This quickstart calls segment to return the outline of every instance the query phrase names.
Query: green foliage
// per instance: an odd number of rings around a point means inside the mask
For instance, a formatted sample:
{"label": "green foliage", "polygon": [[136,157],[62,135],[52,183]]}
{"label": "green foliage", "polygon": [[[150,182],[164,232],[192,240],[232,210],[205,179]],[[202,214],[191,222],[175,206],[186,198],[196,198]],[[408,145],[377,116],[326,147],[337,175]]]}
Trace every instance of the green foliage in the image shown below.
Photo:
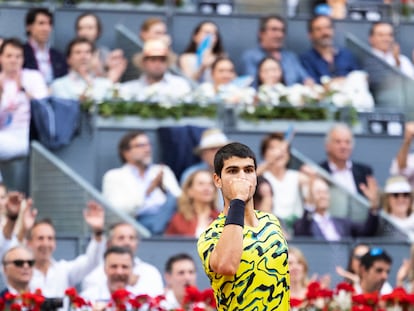
{"label": "green foliage", "polygon": [[260,105],[255,108],[255,111],[250,113],[246,110],[240,113],[241,118],[249,121],[272,120],[276,119],[299,120],[305,121],[316,120],[327,120],[329,117],[329,111],[324,107],[299,107],[301,108],[290,106],[275,106],[271,107],[262,105]]}
{"label": "green foliage", "polygon": [[217,106],[213,104],[205,106],[194,104],[164,105],[156,103],[132,102],[120,101],[118,102],[104,102],[98,105],[97,106],[99,115],[103,117],[137,116],[145,119],[152,118],[159,119],[172,118],[177,120],[186,117],[200,117],[215,118],[217,113]]}

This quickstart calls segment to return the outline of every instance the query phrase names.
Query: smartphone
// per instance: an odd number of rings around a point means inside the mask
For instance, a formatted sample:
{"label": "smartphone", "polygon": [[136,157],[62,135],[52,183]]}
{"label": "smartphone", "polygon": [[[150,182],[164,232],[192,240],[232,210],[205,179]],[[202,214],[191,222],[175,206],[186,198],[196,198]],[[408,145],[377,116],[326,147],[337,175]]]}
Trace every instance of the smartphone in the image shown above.
{"label": "smartphone", "polygon": [[198,66],[201,66],[202,61],[204,53],[209,49],[211,48],[213,37],[213,35],[209,34],[205,36],[205,37],[202,41],[198,46],[196,51],[197,59]]}
{"label": "smartphone", "polygon": [[294,127],[293,124],[290,124],[284,134],[284,139],[288,144],[292,144],[291,143],[295,135]]}

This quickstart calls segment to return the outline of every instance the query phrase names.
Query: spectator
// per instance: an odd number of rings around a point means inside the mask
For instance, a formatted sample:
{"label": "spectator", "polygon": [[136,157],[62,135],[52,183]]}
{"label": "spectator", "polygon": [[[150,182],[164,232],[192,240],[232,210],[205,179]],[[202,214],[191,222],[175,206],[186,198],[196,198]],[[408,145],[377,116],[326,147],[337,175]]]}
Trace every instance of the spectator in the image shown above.
{"label": "spectator", "polygon": [[346,282],[354,285],[359,284],[360,280],[359,276],[360,264],[360,258],[368,252],[370,248],[368,244],[364,243],[358,243],[351,249],[350,256],[348,260],[348,264],[346,270],[339,266],[336,267],[337,274],[344,278]]}
{"label": "spectator", "polygon": [[145,42],[140,60],[140,66],[142,73],[139,79],[134,80],[123,83],[121,87],[121,95],[126,99],[146,100],[150,101],[171,100],[177,100],[179,99],[191,91],[191,88],[187,81],[183,78],[172,74],[167,71],[170,63],[168,46],[161,40],[150,40]]}
{"label": "spectator", "polygon": [[201,98],[205,98],[209,102],[217,103],[217,101],[229,104],[252,104],[254,99],[255,90],[249,86],[251,82],[249,78],[237,81],[237,75],[235,71],[235,67],[233,62],[230,58],[221,56],[216,58],[211,67],[212,73],[212,81],[203,83],[195,91],[195,93],[199,93]]}
{"label": "spectator", "polygon": [[[135,256],[134,258],[132,275],[129,280],[128,285],[129,290],[135,295],[142,294],[146,294],[154,297],[163,293],[163,286],[161,274],[156,267],[140,259],[139,257]],[[107,248],[116,247],[121,247],[130,249],[131,253],[136,255],[139,242],[139,238],[135,229],[128,223],[121,222],[113,225],[108,232],[108,237]],[[84,292],[88,292],[91,288],[98,287],[102,284],[106,284],[107,280],[104,270],[104,264],[101,262],[92,272],[85,277],[82,283],[82,288]]]}
{"label": "spectator", "polygon": [[28,155],[29,150],[30,109],[30,98],[40,99],[46,97],[48,93],[47,87],[42,76],[37,70],[23,69],[23,54],[24,48],[22,44],[18,39],[12,38],[5,39],[0,47],[0,60],[1,64],[0,79],[0,94],[1,98],[0,105],[0,147],[0,161]]}
{"label": "spectator", "polygon": [[217,57],[224,56],[225,53],[218,27],[213,21],[203,21],[197,25],[192,34],[192,36],[189,44],[179,59],[179,65],[184,75],[193,80],[199,82],[210,81],[212,80],[211,73],[211,66]]}
{"label": "spectator", "polygon": [[[259,42],[259,46],[244,52],[242,56],[243,63],[245,64],[244,74],[249,75],[253,78],[257,76],[257,71],[258,65],[263,58],[270,56],[279,61],[283,70],[283,74],[286,85],[291,85],[297,83],[312,83],[312,79],[302,66],[298,58],[294,53],[283,48],[286,31],[286,27],[285,22],[282,17],[275,15],[262,17],[260,21],[258,38]],[[257,80],[255,84],[257,86]]]}
{"label": "spectator", "polygon": [[[176,68],[177,61],[178,57],[171,49],[171,38],[167,30],[167,26],[163,19],[156,17],[147,18],[141,25],[139,36],[141,40],[143,45],[145,45],[145,42],[152,40],[160,40],[164,42],[168,47],[168,56],[170,68]],[[133,60],[134,65],[139,69],[141,68],[141,63],[142,53],[138,53],[134,55]]]}
{"label": "spectator", "polygon": [[274,195],[272,187],[270,183],[267,179],[260,175],[257,179],[257,187],[255,193],[253,197],[255,209],[260,211],[269,213],[273,213],[273,199]]}
{"label": "spectator", "polygon": [[370,166],[357,162],[351,161],[351,156],[354,145],[354,139],[350,128],[346,124],[338,123],[333,126],[328,132],[325,138],[325,147],[328,160],[320,163],[320,166],[330,173],[335,181],[350,192],[354,194],[358,193],[363,195],[363,191],[364,185],[367,185],[368,177],[373,176],[373,171]]}
{"label": "spectator", "polygon": [[89,12],[78,15],[75,24],[75,30],[78,37],[83,37],[87,39],[96,47],[93,53],[91,62],[91,70],[96,77],[105,77],[115,83],[119,81],[127,66],[127,61],[125,58],[121,49],[116,49],[112,51],[105,46],[97,46],[98,40],[102,33],[102,24],[99,18],[96,14]]}
{"label": "spectator", "polygon": [[387,22],[382,21],[372,24],[369,35],[369,42],[371,46],[373,53],[378,57],[391,66],[396,68],[402,72],[405,75],[413,79],[414,79],[414,66],[411,62],[408,57],[400,54],[400,49],[399,44],[395,42],[393,26]]}
{"label": "spectator", "polygon": [[312,18],[308,23],[308,34],[313,48],[301,56],[301,60],[304,67],[314,80],[319,83],[324,83],[322,77],[329,77],[333,79],[342,79],[345,77],[352,71],[360,69],[360,67],[356,59],[350,51],[341,47],[335,47],[333,38],[335,34],[332,20],[329,17],[320,15]]}
{"label": "spectator", "polygon": [[35,69],[39,70],[48,85],[55,79],[67,74],[68,68],[64,56],[57,50],[51,47],[49,41],[53,26],[53,14],[46,8],[32,8],[27,12],[25,21],[26,33],[28,40],[24,46],[24,68]]}
{"label": "spectator", "polygon": [[330,203],[329,185],[322,179],[316,179],[311,183],[309,191],[309,197],[307,200],[312,206],[308,206],[303,215],[294,225],[295,236],[305,236],[330,241],[337,241],[351,237],[374,236],[377,230],[379,221],[378,210],[378,191],[376,183],[371,176],[368,180],[368,184],[364,189],[365,194],[370,201],[370,208],[366,219],[364,223],[356,223],[347,218],[332,217],[329,213]]}
{"label": "spectator", "polygon": [[[210,280],[215,294],[218,310],[244,310],[249,309],[266,310],[289,310],[289,279],[287,245],[276,217],[270,214],[254,210],[253,196],[257,186],[256,161],[254,153],[245,145],[238,143],[231,143],[221,148],[216,154],[214,162],[215,166],[214,180],[216,187],[221,189],[225,203],[223,212],[199,238],[197,247],[204,269]],[[268,297],[279,297],[276,299],[268,299]]]}
{"label": "spectator", "polygon": [[121,168],[113,169],[109,171],[104,175],[102,185],[103,195],[113,207],[129,214],[133,216],[153,234],[162,234],[175,211],[176,207],[176,198],[181,194],[181,190],[173,172],[168,166],[162,165],[152,164],[152,147],[148,136],[143,132],[129,132],[122,137],[120,141],[118,150],[120,159],[123,164]]}
{"label": "spectator", "polygon": [[262,59],[258,65],[258,70],[257,77],[258,87],[265,86],[274,86],[278,84],[285,84],[283,74],[282,68],[280,62],[269,56]]}
{"label": "spectator", "polygon": [[184,170],[181,176],[180,183],[182,185],[190,174],[200,169],[205,170],[214,171],[214,157],[216,153],[222,146],[226,145],[229,141],[225,134],[219,129],[215,128],[210,128],[203,131],[199,144],[194,150],[194,153],[198,155],[202,161],[189,167]]}
{"label": "spectator", "polygon": [[93,232],[93,237],[89,243],[85,254],[79,256],[75,259],[70,261],[62,260],[57,261],[53,258],[53,254],[56,248],[56,234],[55,229],[51,221],[46,219],[37,221],[29,231],[27,244],[34,254],[35,264],[32,278],[30,284],[31,291],[40,288],[45,297],[63,297],[66,288],[75,286],[82,281],[82,279],[98,265],[104,251],[105,242],[102,236],[104,224],[104,212],[101,206],[94,202],[89,202],[87,208],[84,213],[84,219]]}
{"label": "spectator", "polygon": [[69,66],[69,73],[66,75],[53,81],[51,85],[51,91],[52,95],[62,98],[77,100],[81,102],[90,101],[101,101],[109,97],[112,97],[113,85],[109,79],[96,76],[92,69],[91,65],[93,62],[94,45],[86,38],[79,37],[74,39],[68,44],[67,53],[67,62]]}
{"label": "spectator", "polygon": [[384,190],[383,207],[384,211],[388,214],[393,224],[395,224],[399,229],[410,237],[414,237],[414,224],[413,201],[412,187],[404,176],[394,176],[387,179]]}
{"label": "spectator", "polygon": [[309,176],[296,170],[288,169],[288,165],[290,160],[289,142],[284,140],[283,134],[279,133],[273,133],[265,136],[261,143],[261,154],[264,161],[259,165],[258,174],[266,178],[270,182],[274,194],[273,199],[273,214],[284,221],[290,228],[296,220],[301,217],[303,213],[302,192],[309,182]]}
{"label": "spectator", "polygon": [[393,159],[390,169],[390,175],[404,175],[409,181],[412,188],[414,185],[414,153],[410,153],[410,149],[411,143],[414,137],[414,122],[408,122],[405,124],[405,128],[403,141],[395,159]]}
{"label": "spectator", "polygon": [[217,192],[215,188],[211,172],[204,170],[199,170],[192,173],[186,180],[182,188],[182,193],[178,200],[178,211],[174,214],[169,223],[165,232],[166,235],[179,235],[193,237],[199,237],[202,232],[209,226],[212,221],[216,219],[219,214],[216,207],[217,197]]}
{"label": "spectator", "polygon": [[371,250],[361,257],[360,274],[360,285],[353,286],[357,294],[377,293],[381,295],[388,294],[392,291],[392,286],[383,286],[387,282],[391,267],[392,263],[392,259],[383,249],[379,248],[371,248]]}
{"label": "spectator", "polygon": [[184,307],[183,303],[186,292],[186,286],[196,286],[196,282],[197,276],[196,270],[195,263],[193,259],[190,255],[183,253],[179,253],[168,258],[165,268],[166,292],[165,290],[166,305],[162,307],[171,310],[180,309]]}
{"label": "spectator", "polygon": [[396,287],[403,287],[407,292],[412,293],[413,293],[414,289],[414,245],[411,245],[410,252],[410,258],[408,259],[403,259],[403,260],[402,264],[398,270],[396,277]]}
{"label": "spectator", "polygon": [[308,264],[306,259],[304,255],[301,250],[295,247],[289,247],[289,258],[288,260],[290,276],[290,298],[302,300],[306,298],[307,288],[309,282],[308,273]]}
{"label": "spectator", "polygon": [[33,255],[28,249],[23,246],[16,246],[11,248],[6,252],[2,258],[2,270],[6,280],[6,288],[0,292],[0,297],[6,301],[5,297],[7,292],[11,294],[16,295],[23,292],[29,292],[29,283],[32,277],[33,273],[33,266],[35,262]]}
{"label": "spectator", "polygon": [[98,283],[81,293],[82,297],[93,304],[94,308],[98,307],[100,302],[106,302],[111,300],[112,298],[111,294],[120,289],[125,289],[130,291],[128,285],[132,276],[133,266],[133,255],[131,249],[125,247],[113,246],[107,249],[104,254],[104,270],[107,282],[102,283]]}

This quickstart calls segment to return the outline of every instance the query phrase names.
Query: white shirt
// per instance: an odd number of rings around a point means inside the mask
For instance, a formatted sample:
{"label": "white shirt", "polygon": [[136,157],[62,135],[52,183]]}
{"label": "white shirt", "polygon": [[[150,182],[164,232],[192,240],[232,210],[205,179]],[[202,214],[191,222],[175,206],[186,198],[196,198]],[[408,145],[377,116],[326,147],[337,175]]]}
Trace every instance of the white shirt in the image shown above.
{"label": "white shirt", "polygon": [[376,49],[372,49],[372,52],[378,57],[383,60],[390,65],[399,69],[400,69],[403,74],[413,79],[414,79],[414,66],[409,59],[405,56],[400,54],[399,56],[400,64],[397,68],[397,66],[395,58],[392,52],[389,52],[385,53],[381,51]]}
{"label": "white shirt", "polygon": [[288,169],[285,174],[282,180],[277,179],[272,173],[266,171],[263,175],[269,182],[272,188],[274,194],[273,199],[273,213],[278,217],[282,219],[289,218],[293,216],[300,218],[303,213],[303,209],[300,191],[299,180],[299,172],[297,171]]}
{"label": "white shirt", "polygon": [[120,168],[109,170],[104,176],[102,186],[103,195],[114,208],[121,210],[133,216],[140,215],[146,213],[156,213],[161,205],[165,203],[166,199],[165,193],[158,188],[151,192],[149,196],[145,195],[146,190],[151,182],[162,168],[163,172],[163,178],[162,183],[166,190],[176,197],[181,194],[181,190],[173,172],[168,166],[164,165],[153,164],[148,167],[143,177],[138,174],[138,169],[130,165],[126,164]]}
{"label": "white shirt", "polygon": [[30,111],[30,101],[27,95],[30,94],[33,98],[40,99],[48,96],[48,91],[47,86],[41,74],[37,70],[25,69],[21,69],[21,85],[27,93],[23,92],[19,87],[15,80],[11,80],[4,78],[0,104],[0,160],[5,160],[16,157],[28,155],[29,147]]}
{"label": "white shirt", "polygon": [[83,95],[96,101],[103,101],[104,99],[111,98],[112,96],[113,83],[109,79],[101,77],[95,77],[91,76],[90,79],[92,81],[89,87],[87,83],[76,71],[71,71],[70,73],[64,76],[53,81],[51,85],[51,95],[62,98],[75,100],[79,100],[80,96]]}
{"label": "white shirt", "polygon": [[[389,282],[385,282],[381,288],[380,293],[380,295],[385,295],[390,294],[393,290],[393,289]],[[359,283],[355,283],[354,286],[355,294],[362,294],[362,289]]]}
{"label": "white shirt", "polygon": [[188,82],[184,78],[173,75],[167,72],[160,81],[150,85],[147,81],[145,74],[142,75],[139,79],[126,82],[121,85],[120,93],[121,97],[127,100],[149,101],[154,102],[159,102],[179,99],[190,92],[191,88]]}
{"label": "white shirt", "polygon": [[318,226],[326,240],[331,241],[339,241],[341,238],[337,231],[329,214],[322,215],[315,213],[313,216],[314,221],[316,222]]}
{"label": "white shirt", "polygon": [[34,55],[36,59],[38,66],[39,70],[43,76],[45,80],[48,85],[53,81],[53,70],[50,58],[49,45],[46,45],[44,49],[42,49],[38,46],[37,42],[33,40],[29,40],[29,43],[32,47],[34,51]]}
{"label": "white shirt", "polygon": [[[128,290],[135,295],[144,294],[154,297],[162,294],[164,288],[161,274],[156,267],[143,261],[136,256],[134,259],[134,264],[133,273],[138,276],[138,281],[133,286],[129,286]],[[107,289],[107,278],[104,269],[104,264],[102,263],[85,277],[82,283],[83,292],[89,295],[89,293],[94,294],[98,293],[101,285],[104,284]]]}
{"label": "white shirt", "polygon": [[45,297],[63,297],[66,289],[77,285],[89,273],[99,264],[103,256],[106,244],[105,238],[98,242],[96,240],[92,239],[88,245],[86,252],[71,261],[62,260],[58,261],[52,259],[50,266],[45,276],[39,269],[33,268],[33,275],[30,284],[31,291],[35,291],[39,287]]}
{"label": "white shirt", "polygon": [[357,194],[357,186],[356,186],[352,171],[352,162],[347,160],[346,164],[346,168],[341,170],[337,168],[337,167],[334,163],[330,162],[328,162],[329,167],[332,173],[331,174],[334,180],[340,185],[349,191],[350,193]]}
{"label": "white shirt", "polygon": [[178,301],[174,293],[171,289],[166,289],[165,294],[165,299],[162,303],[162,307],[166,309],[166,310],[170,310],[181,309],[182,307]]}

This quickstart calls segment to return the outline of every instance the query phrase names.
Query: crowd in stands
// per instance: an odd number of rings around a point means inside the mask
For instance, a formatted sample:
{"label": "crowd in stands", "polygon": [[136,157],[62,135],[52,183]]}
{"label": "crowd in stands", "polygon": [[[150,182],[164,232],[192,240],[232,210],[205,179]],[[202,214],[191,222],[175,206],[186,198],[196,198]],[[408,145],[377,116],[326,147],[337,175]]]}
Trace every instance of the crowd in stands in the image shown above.
{"label": "crowd in stands", "polygon": [[[103,30],[99,17],[90,13],[78,15],[75,26],[77,37],[69,42],[65,55],[49,44],[54,21],[52,13],[46,8],[33,8],[26,15],[27,43],[15,38],[5,38],[0,47],[0,161],[28,155],[30,134],[30,100],[51,96],[83,102],[121,98],[127,100],[162,102],[187,101],[191,93],[232,104],[257,104],[261,99],[260,90],[304,85],[316,91],[330,84],[344,89],[348,75],[365,70],[350,51],[334,44],[335,31],[332,17],[317,16],[309,20],[307,29],[312,48],[299,56],[283,47],[287,31],[285,22],[280,16],[265,16],[260,21],[257,46],[242,53],[244,72],[236,73],[234,61],[226,51],[218,25],[210,21],[201,22],[195,27],[184,53],[178,56],[173,50],[165,21],[151,17],[143,23],[139,35],[144,47],[130,60],[125,58],[122,50],[95,45]],[[262,160],[257,169],[258,181],[254,199],[255,209],[276,215],[288,240],[299,237],[328,241],[336,241],[381,235],[381,216],[385,217],[396,229],[406,232],[410,239],[414,238],[413,202],[414,170],[414,155],[409,151],[414,135],[414,123],[407,122],[400,151],[390,161],[390,176],[382,192],[371,167],[351,158],[355,142],[352,131],[346,124],[336,124],[327,132],[325,142],[326,160],[317,167],[305,164],[298,169],[291,168],[290,139],[283,133],[271,133],[263,137],[260,149]],[[165,308],[174,309],[182,306],[186,286],[196,284],[195,260],[187,254],[177,254],[166,261],[164,279],[156,267],[137,258],[139,238],[134,228],[125,222],[116,224],[104,235],[104,209],[93,201],[85,208],[84,219],[93,234],[84,254],[70,261],[56,261],[53,256],[56,246],[56,231],[49,219],[39,219],[31,201],[19,193],[8,190],[0,175],[0,253],[7,287],[0,296],[40,288],[45,297],[62,298],[67,288],[81,285],[81,296],[94,303],[110,300],[114,291],[124,287],[135,295],[166,296]],[[186,151],[200,156],[200,162],[187,167],[178,177],[168,165],[154,163],[153,143],[144,131],[127,132],[120,140],[117,151],[123,166],[106,171],[102,181],[102,194],[110,205],[135,219],[154,236],[199,237],[224,208],[218,180],[213,170],[215,153],[230,141],[219,128],[204,129],[196,149]],[[337,267],[337,273],[354,286],[356,293],[392,292],[392,282],[413,293],[413,258],[401,265],[395,282],[387,279],[393,259],[385,250],[358,244],[351,252],[348,268]],[[414,77],[414,66],[410,59],[400,54],[391,24],[381,21],[372,25],[369,42],[375,55],[409,77]],[[331,215],[331,182],[352,196],[360,196],[368,202],[365,218],[357,221]],[[291,297],[301,300],[305,299],[309,284],[319,277],[309,277],[307,260],[299,249],[289,248],[289,261],[291,284]],[[137,67],[137,77],[125,82],[123,75],[130,61]],[[321,276],[320,281],[323,287],[331,286],[329,276]],[[367,83],[363,107],[371,99]],[[328,182],[319,172],[320,168],[331,177]]]}

